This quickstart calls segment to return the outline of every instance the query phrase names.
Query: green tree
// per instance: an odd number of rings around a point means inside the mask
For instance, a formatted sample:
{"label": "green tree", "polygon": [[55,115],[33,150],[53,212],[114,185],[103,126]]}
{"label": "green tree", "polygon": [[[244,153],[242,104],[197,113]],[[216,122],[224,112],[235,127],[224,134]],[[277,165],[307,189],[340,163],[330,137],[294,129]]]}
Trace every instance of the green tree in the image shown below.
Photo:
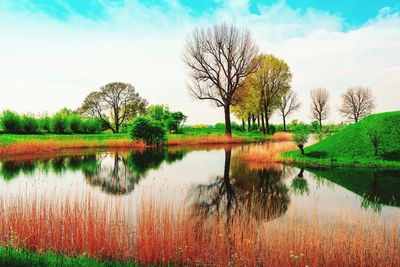
{"label": "green tree", "polygon": [[156,144],[156,145],[163,144],[166,140],[166,136],[165,131],[161,123],[153,120],[151,118],[144,116],[137,116],[133,121],[131,127],[131,135],[134,140],[143,140],[147,144],[151,145]]}
{"label": "green tree", "polygon": [[298,131],[294,133],[293,137],[293,141],[298,147],[302,155],[304,155],[304,146],[306,143],[308,139],[308,133],[305,131]]}

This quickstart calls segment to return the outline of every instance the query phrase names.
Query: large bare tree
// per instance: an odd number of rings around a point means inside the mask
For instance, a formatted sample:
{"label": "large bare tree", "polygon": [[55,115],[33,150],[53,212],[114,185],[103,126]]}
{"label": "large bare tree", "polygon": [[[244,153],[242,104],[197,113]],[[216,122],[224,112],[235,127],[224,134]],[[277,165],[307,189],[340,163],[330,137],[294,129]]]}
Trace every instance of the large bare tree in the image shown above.
{"label": "large bare tree", "polygon": [[283,94],[280,99],[279,110],[283,119],[283,130],[286,131],[286,118],[292,113],[300,108],[300,103],[298,102],[297,93],[292,90],[290,90]]}
{"label": "large bare tree", "polygon": [[322,121],[326,119],[327,119],[330,110],[328,101],[329,99],[329,93],[327,89],[325,88],[316,88],[312,90],[311,91],[311,98],[312,102],[311,107],[312,118],[317,119],[320,125],[320,128],[322,128]]}
{"label": "large bare tree", "polygon": [[353,87],[348,89],[342,96],[342,103],[339,110],[343,115],[346,118],[355,122],[359,121],[361,119],[369,114],[374,110],[375,106],[375,99],[372,93],[371,89],[364,87]]}
{"label": "large bare tree", "polygon": [[[132,85],[128,83],[114,82],[102,86],[99,91],[95,91],[91,93],[86,97],[82,106],[78,110],[79,113],[99,118],[103,123],[115,133],[118,133],[122,124],[123,123],[139,114],[144,113],[147,105],[147,101],[139,96]],[[111,117],[112,122],[110,122],[109,117]]]}
{"label": "large bare tree", "polygon": [[248,30],[240,30],[233,26],[229,26],[225,24],[220,24],[204,29],[196,29],[187,39],[183,59],[188,69],[188,73],[190,78],[187,83],[190,91],[197,99],[204,100],[211,100],[219,107],[223,107],[225,115],[225,134],[231,137],[231,129],[230,108],[238,102],[236,93],[243,83],[246,76],[255,71],[257,65],[254,59],[258,53],[258,49]]}

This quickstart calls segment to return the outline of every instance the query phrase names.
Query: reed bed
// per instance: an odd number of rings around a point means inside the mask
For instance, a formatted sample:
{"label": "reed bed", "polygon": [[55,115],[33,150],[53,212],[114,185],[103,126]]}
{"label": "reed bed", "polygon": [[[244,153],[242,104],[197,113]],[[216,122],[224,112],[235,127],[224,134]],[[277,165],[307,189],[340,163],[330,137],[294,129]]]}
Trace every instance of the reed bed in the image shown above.
{"label": "reed bed", "polygon": [[176,138],[168,140],[168,145],[170,146],[183,145],[208,145],[227,144],[235,144],[244,143],[247,141],[243,138],[239,137],[231,137],[223,135],[210,135],[208,136],[189,137],[181,138]]}
{"label": "reed bed", "polygon": [[64,140],[51,139],[45,140],[38,140],[19,142],[6,145],[0,146],[0,157],[8,156],[13,155],[23,155],[44,153],[45,154],[58,153],[65,150],[84,149],[88,148],[95,149],[110,148],[108,149],[127,148],[143,148],[146,146],[144,142],[140,141],[134,142],[128,139],[112,140],[87,140],[79,138],[74,139]]}
{"label": "reed bed", "polygon": [[289,151],[296,149],[298,147],[294,143],[287,141],[285,142],[268,142],[263,144],[259,144],[256,146],[249,146],[239,151],[238,154],[246,163],[248,165],[257,166],[261,166],[265,164],[280,162],[280,154]]}
{"label": "reed bed", "polygon": [[293,135],[291,133],[285,132],[278,132],[274,134],[273,135],[271,139],[271,140],[275,142],[288,142],[293,140]]}
{"label": "reed bed", "polygon": [[311,212],[304,214],[297,213],[295,208],[290,210],[282,217],[269,221],[253,215],[258,212],[250,202],[241,207],[234,207],[227,213],[205,216],[186,204],[176,204],[155,200],[151,197],[142,198],[137,205],[123,205],[116,199],[109,201],[100,200],[89,194],[79,198],[69,198],[61,200],[53,197],[52,202],[48,195],[40,197],[35,194],[29,197],[21,194],[17,197],[0,199],[0,246],[25,247],[32,251],[51,251],[67,255],[88,255],[93,258],[132,261],[144,264],[162,265],[173,264],[179,265],[218,266],[400,266],[400,255],[399,218],[384,223],[373,215],[358,215],[344,212],[335,218],[325,218]]}

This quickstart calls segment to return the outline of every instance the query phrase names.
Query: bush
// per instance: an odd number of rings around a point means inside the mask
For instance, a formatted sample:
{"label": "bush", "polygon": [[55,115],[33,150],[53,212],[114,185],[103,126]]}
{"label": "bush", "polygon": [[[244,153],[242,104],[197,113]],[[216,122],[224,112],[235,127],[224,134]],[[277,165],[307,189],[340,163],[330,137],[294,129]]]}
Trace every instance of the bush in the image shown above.
{"label": "bush", "polygon": [[[242,126],[235,122],[231,122],[231,126],[232,130],[241,131],[242,133],[243,129]],[[225,128],[225,125],[224,126]]]}
{"label": "bush", "polygon": [[132,123],[131,130],[131,135],[134,140],[143,140],[147,144],[163,144],[166,139],[166,134],[164,129],[161,123],[144,116],[139,116],[134,119]]}
{"label": "bush", "polygon": [[69,123],[66,117],[67,116],[65,116],[61,114],[56,114],[51,120],[50,126],[51,130],[51,132],[59,134],[64,134],[68,132],[69,130]]}
{"label": "bush", "polygon": [[84,132],[83,126],[82,119],[80,116],[76,115],[73,115],[69,117],[69,127],[71,131],[71,132],[76,133],[80,133]]}
{"label": "bush", "polygon": [[2,119],[1,120],[3,128],[3,130],[7,133],[14,133],[12,134],[20,133],[21,131],[21,119],[19,115],[19,114],[16,113],[11,111],[4,111],[2,115]]}
{"label": "bush", "polygon": [[27,115],[23,115],[21,119],[20,126],[21,124],[21,133],[30,134],[38,133],[39,131],[39,124],[37,120],[37,119],[32,116]]}
{"label": "bush", "polygon": [[37,119],[39,130],[39,131],[47,133],[50,132],[50,125],[51,119],[46,115],[42,117],[41,117],[38,119]]}
{"label": "bush", "polygon": [[216,123],[214,126],[215,129],[225,129],[225,124],[223,123]]}
{"label": "bush", "polygon": [[88,133],[92,134],[94,133],[98,133],[102,131],[102,126],[101,122],[97,119],[86,119],[81,122],[81,129],[83,133]]}

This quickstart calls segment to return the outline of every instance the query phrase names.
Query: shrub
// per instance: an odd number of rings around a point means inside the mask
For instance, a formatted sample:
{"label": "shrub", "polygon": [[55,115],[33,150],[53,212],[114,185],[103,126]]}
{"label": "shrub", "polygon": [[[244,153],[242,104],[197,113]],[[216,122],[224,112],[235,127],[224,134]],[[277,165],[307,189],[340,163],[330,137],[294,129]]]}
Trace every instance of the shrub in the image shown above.
{"label": "shrub", "polygon": [[60,134],[64,134],[68,132],[69,128],[69,123],[66,117],[67,116],[65,116],[61,114],[56,114],[51,120],[50,127],[52,132],[55,133]]}
{"label": "shrub", "polygon": [[102,131],[102,126],[101,122],[97,119],[86,119],[81,122],[81,129],[83,132],[84,133],[89,133],[93,134],[94,133],[98,133]]}
{"label": "shrub", "polygon": [[215,129],[225,129],[225,124],[223,123],[216,123],[214,126]]}
{"label": "shrub", "polygon": [[23,115],[21,119],[20,126],[21,124],[21,133],[30,134],[38,133],[39,131],[39,124],[37,120],[37,119],[32,116],[27,115]]}
{"label": "shrub", "polygon": [[38,119],[37,119],[39,130],[40,131],[47,133],[51,131],[50,128],[51,128],[50,124],[51,120],[46,114],[45,116],[41,117]]}
{"label": "shrub", "polygon": [[82,122],[82,118],[80,116],[76,115],[73,115],[68,118],[69,122],[69,127],[71,131],[71,132],[76,133],[80,133],[84,132]]}
{"label": "shrub", "polygon": [[131,134],[132,138],[138,140],[142,140],[148,144],[161,144],[165,142],[165,131],[161,123],[144,116],[139,116],[134,119],[132,123],[131,130]]}
{"label": "shrub", "polygon": [[293,140],[300,150],[302,155],[303,153],[304,155],[304,146],[306,143],[308,139],[308,133],[305,131],[296,131],[293,136]]}
{"label": "shrub", "polygon": [[14,133],[14,134],[22,132],[21,131],[21,120],[20,116],[16,112],[8,111],[4,111],[2,115],[2,119],[1,120],[3,128],[6,133]]}
{"label": "shrub", "polygon": [[231,125],[232,130],[241,131],[242,133],[243,129],[242,126],[235,122],[232,122]]}

